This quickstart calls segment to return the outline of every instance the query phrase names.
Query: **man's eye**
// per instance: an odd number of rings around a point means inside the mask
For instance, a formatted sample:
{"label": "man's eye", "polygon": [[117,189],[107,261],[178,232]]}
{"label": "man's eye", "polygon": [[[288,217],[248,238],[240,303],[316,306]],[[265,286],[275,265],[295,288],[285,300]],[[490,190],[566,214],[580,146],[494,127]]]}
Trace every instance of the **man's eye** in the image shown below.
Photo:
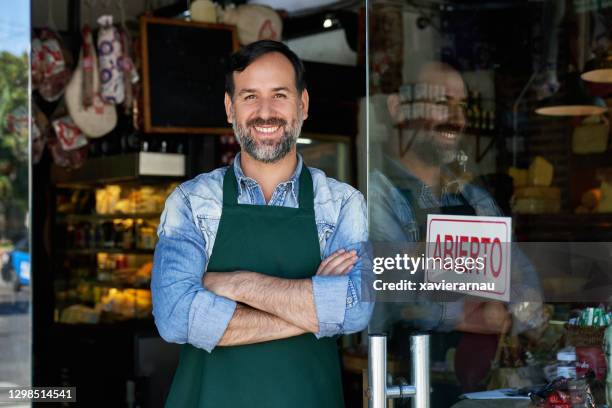
{"label": "man's eye", "polygon": [[286,98],[286,95],[284,94],[277,94],[276,93],[275,98]]}
{"label": "man's eye", "polygon": [[255,95],[248,95],[243,99],[248,100],[254,100],[256,98]]}

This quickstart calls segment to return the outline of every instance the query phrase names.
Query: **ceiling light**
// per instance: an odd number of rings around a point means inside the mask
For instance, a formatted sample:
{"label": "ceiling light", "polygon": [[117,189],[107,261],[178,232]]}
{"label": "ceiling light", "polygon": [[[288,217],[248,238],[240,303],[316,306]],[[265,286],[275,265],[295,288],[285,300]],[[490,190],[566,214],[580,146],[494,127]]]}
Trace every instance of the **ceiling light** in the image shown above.
{"label": "ceiling light", "polygon": [[567,75],[564,84],[564,92],[562,96],[554,95],[543,102],[542,105],[534,111],[538,114],[548,116],[582,116],[599,115],[605,113],[608,109],[604,101],[600,98],[594,97],[587,92],[581,79],[576,72]]}

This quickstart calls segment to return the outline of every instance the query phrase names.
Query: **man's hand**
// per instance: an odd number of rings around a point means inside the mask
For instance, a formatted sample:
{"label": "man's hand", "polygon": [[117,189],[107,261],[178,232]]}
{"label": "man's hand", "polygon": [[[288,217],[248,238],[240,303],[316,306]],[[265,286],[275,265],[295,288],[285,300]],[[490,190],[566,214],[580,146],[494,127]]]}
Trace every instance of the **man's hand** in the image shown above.
{"label": "man's hand", "polygon": [[505,305],[499,302],[493,301],[479,301],[467,300],[464,305],[464,312],[462,320],[455,328],[460,331],[484,334],[498,334],[508,332],[512,324],[512,318]]}
{"label": "man's hand", "polygon": [[[285,279],[248,271],[237,271],[233,272],[204,272],[203,286],[216,294],[247,305],[254,309],[262,311],[281,319],[308,332],[317,333],[319,329],[319,324],[316,312],[313,295],[312,282],[311,278],[301,279]],[[339,250],[325,259],[318,268],[316,275],[323,276],[338,276],[347,274],[356,262],[358,258],[355,251]]]}
{"label": "man's hand", "polygon": [[232,295],[234,288],[234,283],[241,273],[246,271],[236,271],[234,272],[206,272],[204,275],[203,284],[205,288],[218,295],[235,300]]}
{"label": "man's hand", "polygon": [[218,344],[220,346],[230,346],[250,344],[296,336],[306,333],[304,329],[295,326],[271,314],[258,310],[242,304],[237,304],[236,309],[228,326]]}
{"label": "man's hand", "polygon": [[345,251],[344,249],[340,249],[329,256],[322,261],[316,273],[319,276],[334,276],[347,274],[358,260],[357,252],[355,250],[349,251]]}

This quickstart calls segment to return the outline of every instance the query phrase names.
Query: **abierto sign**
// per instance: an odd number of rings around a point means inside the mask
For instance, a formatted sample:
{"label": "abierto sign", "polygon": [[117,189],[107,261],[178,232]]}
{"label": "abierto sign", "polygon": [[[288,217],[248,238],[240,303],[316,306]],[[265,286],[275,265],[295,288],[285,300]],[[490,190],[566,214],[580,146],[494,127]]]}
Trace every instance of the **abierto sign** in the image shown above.
{"label": "abierto sign", "polygon": [[508,301],[510,296],[511,252],[511,217],[492,217],[445,215],[435,215],[429,214],[427,224],[427,235],[426,256],[440,261],[435,263],[429,263],[425,271],[425,283],[433,289],[463,293],[495,300]]}

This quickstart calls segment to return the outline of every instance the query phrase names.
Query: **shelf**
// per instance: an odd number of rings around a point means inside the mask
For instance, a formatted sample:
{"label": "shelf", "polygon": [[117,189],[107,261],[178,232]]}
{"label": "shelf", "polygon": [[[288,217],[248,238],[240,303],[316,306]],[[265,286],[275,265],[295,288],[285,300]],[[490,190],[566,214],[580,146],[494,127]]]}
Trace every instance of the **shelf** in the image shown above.
{"label": "shelf", "polygon": [[158,212],[153,213],[140,213],[118,214],[58,214],[58,220],[75,221],[99,221],[103,220],[124,219],[135,219],[142,218],[140,219],[158,218],[162,215]]}
{"label": "shelf", "polygon": [[607,150],[601,153],[579,154],[572,154],[572,160],[578,168],[585,166],[589,168],[596,167],[612,167],[612,150]]}
{"label": "shelf", "polygon": [[527,225],[525,224],[541,226],[543,225],[560,226],[567,228],[583,228],[587,227],[608,228],[612,228],[612,213],[591,213],[583,214],[561,213],[555,214],[514,214],[517,225]]}
{"label": "shelf", "polygon": [[64,335],[71,336],[70,332],[85,332],[93,334],[97,334],[101,332],[109,334],[120,332],[130,334],[135,331],[146,332],[157,335],[157,330],[151,316],[151,318],[118,320],[113,322],[105,321],[94,324],[84,323],[64,323],[55,321],[53,324],[57,330]]}
{"label": "shelf", "polygon": [[514,215],[515,234],[520,241],[573,242],[591,242],[608,241],[612,240],[612,213],[570,214],[572,213],[560,213],[556,214],[522,214]]}
{"label": "shelf", "polygon": [[90,255],[100,253],[127,254],[153,254],[155,249],[133,249],[111,248],[88,248],[78,249],[74,248],[72,249],[62,249],[58,250],[59,253],[77,255]]}
{"label": "shelf", "polygon": [[166,182],[171,179],[182,180],[185,176],[185,156],[180,154],[141,152],[113,156],[89,158],[78,171],[72,171],[55,165],[51,166],[51,180],[59,187],[80,188],[90,188],[97,185],[105,185],[110,183],[146,181],[151,182]]}
{"label": "shelf", "polygon": [[140,285],[114,281],[103,281],[92,278],[87,278],[79,280],[81,282],[89,284],[93,286],[97,286],[106,288],[127,289],[133,289],[150,290],[150,280],[146,283],[140,284]]}

